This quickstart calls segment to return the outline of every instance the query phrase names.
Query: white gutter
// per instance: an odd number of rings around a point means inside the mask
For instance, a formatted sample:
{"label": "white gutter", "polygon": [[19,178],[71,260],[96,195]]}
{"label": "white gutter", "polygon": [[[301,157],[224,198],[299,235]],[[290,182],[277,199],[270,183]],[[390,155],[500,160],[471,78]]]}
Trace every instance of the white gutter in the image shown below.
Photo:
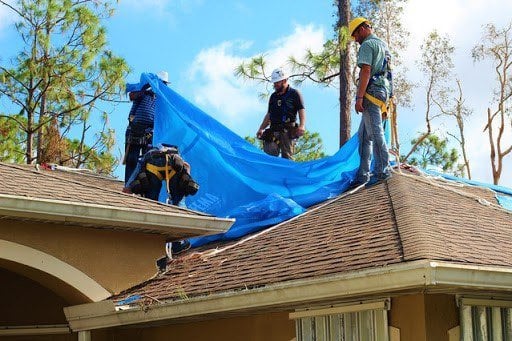
{"label": "white gutter", "polygon": [[221,218],[192,214],[188,214],[116,207],[112,206],[36,198],[31,198],[9,195],[0,195],[0,215],[50,221],[112,227],[131,229],[167,235],[176,235],[191,236],[226,232],[233,223],[234,219]]}
{"label": "white gutter", "polygon": [[241,310],[260,309],[281,306],[290,306],[308,302],[335,300],[415,289],[426,290],[441,287],[456,287],[505,290],[512,291],[512,270],[494,267],[461,266],[448,263],[423,260],[384,267],[377,269],[364,270],[326,278],[302,280],[284,283],[253,290],[232,292],[142,307],[137,305],[128,310],[117,310],[112,300],[63,308],[72,331],[90,330],[125,325],[145,323],[167,319],[172,319]]}

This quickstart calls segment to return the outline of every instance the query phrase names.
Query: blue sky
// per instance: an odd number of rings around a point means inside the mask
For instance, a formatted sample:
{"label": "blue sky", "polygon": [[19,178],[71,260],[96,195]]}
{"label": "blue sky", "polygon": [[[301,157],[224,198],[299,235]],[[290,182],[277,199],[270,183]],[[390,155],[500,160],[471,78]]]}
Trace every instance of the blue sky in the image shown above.
{"label": "blue sky", "polygon": [[[172,88],[241,136],[254,135],[265,112],[267,103],[258,98],[258,93],[264,91],[263,85],[237,79],[233,73],[234,67],[243,61],[260,54],[266,55],[269,70],[281,65],[285,67],[288,56],[302,57],[306,48],[318,50],[326,39],[331,38],[334,9],[331,1],[283,0],[279,1],[195,0],[122,0],[117,4],[116,14],[106,22],[109,46],[117,54],[125,58],[133,70],[126,82],[137,82],[141,72],[169,71]],[[482,132],[485,111],[491,100],[491,90],[495,84],[491,63],[473,63],[470,52],[481,36],[483,24],[491,22],[503,28],[512,18],[512,0],[430,0],[410,0],[405,10],[404,23],[411,33],[409,47],[403,54],[404,65],[409,69],[408,76],[414,82],[421,85],[422,79],[415,62],[420,56],[419,46],[427,34],[435,27],[443,34],[448,34],[456,48],[455,59],[457,77],[462,80],[468,105],[475,111],[467,124],[471,166],[475,180],[490,182],[491,178],[487,137]],[[338,151],[338,90],[306,83],[299,88],[303,92],[307,113],[307,130],[320,132],[327,154]],[[414,108],[400,110],[399,124],[400,140],[404,149],[424,126],[424,90],[419,86],[413,94]],[[120,155],[123,148],[125,126],[130,104],[126,103],[116,107],[110,118],[110,125],[116,129],[117,143],[115,153]],[[0,45],[14,47],[19,43],[9,26],[10,18],[0,5]],[[512,156],[508,156],[500,184],[512,187]],[[439,135],[451,127],[451,123],[440,121],[433,123]],[[354,133],[360,118],[353,113]],[[115,173],[120,176],[123,172],[122,165]],[[512,137],[508,135],[509,144]]]}

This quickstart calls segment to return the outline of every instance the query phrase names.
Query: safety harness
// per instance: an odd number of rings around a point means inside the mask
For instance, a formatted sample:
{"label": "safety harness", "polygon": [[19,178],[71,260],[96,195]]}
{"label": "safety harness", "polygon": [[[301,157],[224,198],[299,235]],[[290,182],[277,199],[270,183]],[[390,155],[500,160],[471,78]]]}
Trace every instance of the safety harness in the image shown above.
{"label": "safety harness", "polygon": [[[174,167],[170,167],[170,163],[175,164],[174,159],[174,155],[166,153],[165,156],[165,166],[157,166],[153,164],[149,163],[146,164],[146,171],[154,174],[161,182],[165,176],[167,193],[170,193],[170,189],[169,185],[170,181],[177,173]],[[180,172],[183,168],[183,163],[181,163],[181,167]]]}
{"label": "safety harness", "polygon": [[[392,74],[390,62],[391,57],[390,53],[386,50],[381,71],[373,75],[370,79],[367,88],[373,83],[379,79],[379,78],[384,77],[389,81],[390,87],[390,93],[389,98],[393,97],[392,80]],[[370,94],[367,92],[363,95],[367,99],[373,104],[379,107],[383,116],[386,116],[388,112],[390,112],[389,106],[391,101],[383,101]]]}
{"label": "safety harness", "polygon": [[176,188],[182,195],[193,195],[197,193],[199,186],[191,177],[188,173],[186,169],[185,163],[179,154],[177,147],[173,146],[164,146],[163,148],[151,150],[145,154],[141,161],[143,165],[135,181],[130,185],[133,193],[140,194],[144,194],[150,185],[145,172],[151,173],[161,181],[165,179],[167,193],[171,196],[177,193],[172,193],[170,185],[171,181],[174,177],[178,177],[175,182]]}

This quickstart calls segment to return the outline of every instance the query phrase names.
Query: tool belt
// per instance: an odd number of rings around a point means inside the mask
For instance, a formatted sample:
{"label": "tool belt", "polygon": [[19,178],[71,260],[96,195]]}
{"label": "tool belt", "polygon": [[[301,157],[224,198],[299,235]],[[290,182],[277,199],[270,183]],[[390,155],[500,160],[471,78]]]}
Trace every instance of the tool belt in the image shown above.
{"label": "tool belt", "polygon": [[266,142],[272,142],[279,143],[279,135],[282,133],[287,133],[291,139],[298,138],[297,133],[298,124],[294,122],[293,123],[273,124],[268,128],[264,130],[260,138],[262,140]]}
{"label": "tool belt", "polygon": [[153,132],[153,128],[150,127],[141,129],[131,125],[129,125],[128,130],[126,141],[127,144],[132,145],[148,145],[152,144]]}
{"label": "tool belt", "polygon": [[[147,178],[149,172],[157,177],[160,181],[165,180],[168,194],[180,196],[184,196],[193,195],[197,193],[199,186],[192,178],[185,167],[185,163],[179,154],[178,150],[174,145],[165,149],[165,151],[159,150],[150,150],[144,157],[144,164],[136,179],[132,184],[131,189],[134,194],[143,194],[149,190],[149,181]],[[175,186],[171,188],[170,183],[175,177]],[[175,191],[178,193],[173,193]]]}

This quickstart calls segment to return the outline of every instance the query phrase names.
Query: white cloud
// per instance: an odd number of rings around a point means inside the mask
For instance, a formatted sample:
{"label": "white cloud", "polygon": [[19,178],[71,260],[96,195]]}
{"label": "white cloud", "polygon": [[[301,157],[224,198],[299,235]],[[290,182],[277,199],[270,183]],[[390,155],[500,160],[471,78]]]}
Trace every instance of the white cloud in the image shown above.
{"label": "white cloud", "polygon": [[[249,60],[252,56],[247,56],[246,52],[253,43],[245,41],[229,41],[201,51],[195,58],[190,69],[191,81],[200,85],[195,88],[194,95],[194,100],[202,106],[208,106],[213,108],[217,118],[232,127],[250,117],[254,120],[257,113],[257,121],[262,119],[267,104],[259,100],[257,94],[265,90],[262,85],[240,79],[234,75],[234,70],[241,62]],[[311,25],[306,26],[296,26],[294,32],[290,35],[279,39],[271,43],[268,50],[257,53],[256,55],[264,54],[269,71],[274,68],[280,66],[286,66],[286,62],[291,55],[299,59],[304,57],[297,52],[303,53],[307,48],[318,51],[322,46],[325,39],[323,30]]]}

